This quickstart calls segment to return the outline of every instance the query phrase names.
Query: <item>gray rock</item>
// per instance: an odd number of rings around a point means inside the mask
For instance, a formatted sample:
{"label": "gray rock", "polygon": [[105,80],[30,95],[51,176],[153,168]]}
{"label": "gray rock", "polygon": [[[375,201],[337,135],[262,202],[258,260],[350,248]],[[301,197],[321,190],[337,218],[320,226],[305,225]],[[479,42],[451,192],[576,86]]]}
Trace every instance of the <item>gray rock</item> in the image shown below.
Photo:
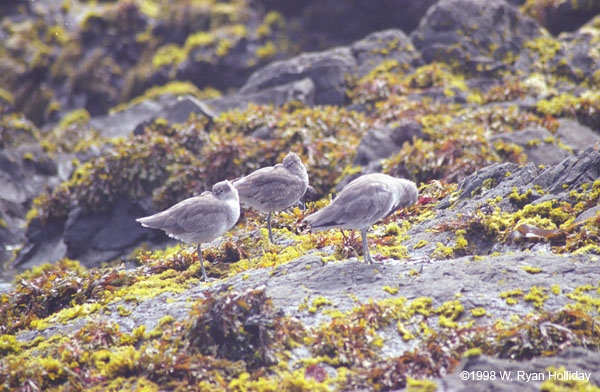
{"label": "gray rock", "polygon": [[162,104],[156,101],[151,100],[147,100],[115,113],[93,117],[88,124],[89,128],[97,130],[105,137],[110,138],[123,136],[127,136],[135,129],[138,124],[149,120],[155,116],[157,112],[161,110]]}
{"label": "gray rock", "polygon": [[50,221],[43,225],[37,217],[29,223],[25,237],[26,239],[24,247],[20,250],[12,264],[12,266],[22,269],[32,268],[47,263],[55,263],[66,256],[67,252],[67,248],[63,240],[63,236],[64,225],[62,222]]}
{"label": "gray rock", "polygon": [[539,165],[553,165],[572,155],[568,150],[557,145],[554,135],[544,128],[540,127],[532,127],[524,130],[496,135],[490,138],[492,142],[499,140],[516,144],[522,147],[527,157],[527,161]]}
{"label": "gray rock", "polygon": [[559,127],[555,134],[566,145],[572,148],[577,153],[597,144],[600,143],[600,134],[574,120],[565,118],[560,118],[558,121]]}
{"label": "gray rock", "polygon": [[194,97],[189,95],[187,96],[178,97],[175,102],[173,102],[166,106],[156,114],[155,118],[163,118],[170,124],[177,124],[186,122],[192,114],[205,117],[212,121],[216,115],[206,104]]}
{"label": "gray rock", "polygon": [[523,45],[526,41],[537,37],[542,32],[536,22],[520,13],[518,9],[502,0],[441,0],[432,6],[421,20],[416,30],[412,32],[411,37],[414,44],[421,52],[422,57],[425,62],[439,61],[462,64],[471,74],[484,76],[506,68],[509,66],[501,59],[510,52],[515,57],[524,50]]}
{"label": "gray rock", "polygon": [[314,98],[315,104],[342,105],[346,103],[346,77],[353,72],[357,62],[352,55],[349,48],[342,47],[320,52],[303,54],[288,60],[276,61],[257,71],[251,75],[245,85],[240,89],[239,94],[247,96],[269,88],[309,78],[313,81],[315,89]]}
{"label": "gray rock", "polygon": [[402,120],[393,128],[381,128],[369,130],[362,139],[357,149],[354,165],[362,166],[366,166],[372,163],[392,156],[401,150],[404,142],[409,142],[416,138],[424,138],[421,124],[413,120]]}
{"label": "gray rock", "polygon": [[356,72],[358,77],[362,77],[375,67],[382,63],[383,61],[394,60],[398,62],[405,72],[416,66],[421,65],[420,52],[416,51],[410,39],[402,30],[393,29],[373,33],[351,45],[351,51],[357,62],[357,68]]}
{"label": "gray rock", "polygon": [[110,210],[103,212],[89,213],[85,214],[77,207],[72,209],[65,224],[64,235],[64,241],[67,247],[67,254],[69,258],[78,259],[83,265],[94,266],[103,261],[109,260],[124,255],[126,250],[132,248],[145,240],[165,241],[166,237],[161,232],[144,228],[134,220],[139,217],[147,214],[147,210],[137,201],[119,199]]}
{"label": "gray rock", "polygon": [[297,101],[309,106],[314,105],[315,87],[313,81],[309,78],[304,78],[297,81],[264,89],[256,92],[246,93],[242,93],[214,99],[205,101],[206,104],[213,110],[218,113],[237,108],[242,110],[246,108],[249,103],[279,106],[293,101]]}
{"label": "gray rock", "polygon": [[536,19],[547,29],[554,35],[558,35],[562,32],[570,32],[575,31],[591,19],[600,13],[600,3],[593,1],[581,1],[577,2],[567,1],[560,1],[558,2],[541,2],[535,4]]}
{"label": "gray rock", "polygon": [[295,2],[272,0],[261,0],[260,2],[265,4],[266,9],[276,9],[283,13],[288,19],[290,24],[299,26],[298,43],[306,50],[318,50],[339,45],[346,45],[374,31],[395,28],[408,33],[413,30],[428,8],[438,0],[423,0],[419,1],[407,0],[355,0],[350,2],[334,0],[306,0]]}
{"label": "gray rock", "polygon": [[[541,357],[528,361],[514,361],[506,359],[491,358],[485,355],[469,357],[463,360],[456,370],[446,377],[437,381],[438,391],[449,392],[494,391],[500,392],[527,391],[539,391],[542,383],[551,378],[552,373],[548,368],[553,367],[557,370],[562,367],[569,372],[581,372],[590,376],[590,384],[600,385],[600,354],[585,348],[573,347],[555,356],[549,357]],[[479,372],[488,376],[494,373],[495,380],[475,379],[476,375],[469,372]],[[467,372],[468,379],[461,377],[461,372]]]}

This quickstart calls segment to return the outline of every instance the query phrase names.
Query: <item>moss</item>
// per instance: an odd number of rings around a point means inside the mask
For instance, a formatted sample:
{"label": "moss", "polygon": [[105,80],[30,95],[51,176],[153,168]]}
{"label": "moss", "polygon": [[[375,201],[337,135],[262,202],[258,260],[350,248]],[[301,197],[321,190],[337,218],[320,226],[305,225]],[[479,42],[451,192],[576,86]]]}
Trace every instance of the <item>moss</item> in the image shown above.
{"label": "moss", "polygon": [[154,55],[151,62],[153,69],[159,69],[163,67],[168,67],[175,66],[182,62],[186,58],[186,54],[184,50],[175,44],[168,44],[159,48]]}
{"label": "moss", "polygon": [[477,308],[471,309],[471,314],[475,317],[481,317],[486,315],[487,313],[487,311],[483,308],[479,307]]}
{"label": "moss", "polygon": [[126,103],[121,104],[111,109],[110,113],[115,113],[126,109],[130,107],[148,100],[153,100],[165,94],[172,94],[178,96],[187,95],[191,95],[201,100],[211,99],[220,97],[221,93],[217,90],[209,87],[201,90],[192,83],[185,81],[173,81],[161,86],[154,86],[148,89],[141,95],[133,99]]}
{"label": "moss", "polygon": [[529,291],[524,297],[525,301],[533,302],[536,308],[541,308],[545,300],[550,297],[545,292],[549,289],[542,287],[532,286]]}
{"label": "moss", "polygon": [[414,247],[415,249],[423,247],[429,244],[429,242],[425,240],[420,240]]}
{"label": "moss", "polygon": [[84,109],[79,109],[70,112],[63,117],[59,123],[59,127],[66,128],[72,126],[81,126],[86,124],[90,121],[90,116],[88,111]]}
{"label": "moss", "polygon": [[272,41],[268,41],[262,46],[257,48],[256,51],[256,56],[262,61],[266,61],[272,58],[277,54],[277,50],[274,43]]}
{"label": "moss", "polygon": [[399,289],[396,287],[393,288],[389,286],[385,286],[384,285],[383,290],[392,295],[394,295],[398,293]]}
{"label": "moss", "polygon": [[502,292],[500,293],[500,297],[505,299],[505,300],[508,305],[512,305],[518,303],[518,301],[517,297],[521,296],[523,295],[523,291],[519,289],[514,290]]}
{"label": "moss", "polygon": [[425,379],[419,380],[408,377],[407,380],[407,385],[406,392],[433,392],[437,390],[437,384],[430,380]]}

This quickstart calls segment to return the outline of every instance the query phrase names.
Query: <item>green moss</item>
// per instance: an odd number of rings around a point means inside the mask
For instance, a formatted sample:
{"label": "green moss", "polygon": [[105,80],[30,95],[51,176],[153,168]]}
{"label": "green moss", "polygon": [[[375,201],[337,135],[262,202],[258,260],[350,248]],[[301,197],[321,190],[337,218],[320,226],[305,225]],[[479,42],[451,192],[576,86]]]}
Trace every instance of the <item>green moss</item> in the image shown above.
{"label": "green moss", "polygon": [[507,304],[512,305],[518,303],[518,301],[517,297],[521,296],[523,295],[523,291],[519,289],[514,290],[502,292],[500,293],[500,297],[505,299]]}
{"label": "green moss", "polygon": [[540,268],[528,266],[522,266],[521,268],[528,273],[532,274],[536,274],[541,272],[544,271]]}
{"label": "green moss", "polygon": [[62,128],[67,128],[71,126],[81,126],[86,124],[90,121],[90,116],[89,112],[85,109],[79,109],[72,111],[65,115],[61,120],[58,126]]}
{"label": "green moss", "polygon": [[184,50],[175,44],[167,44],[159,48],[154,55],[151,62],[153,69],[159,69],[163,67],[168,67],[175,66],[182,62],[186,58],[186,54]]}
{"label": "green moss", "polygon": [[[14,103],[14,99],[13,94],[3,88],[0,87],[0,104],[12,104]],[[2,112],[1,108],[3,107],[1,105],[0,107],[0,112]]]}
{"label": "green moss", "polygon": [[266,61],[272,58],[277,54],[277,50],[274,43],[272,41],[268,41],[262,46],[257,48],[256,51],[256,56],[262,61]]}

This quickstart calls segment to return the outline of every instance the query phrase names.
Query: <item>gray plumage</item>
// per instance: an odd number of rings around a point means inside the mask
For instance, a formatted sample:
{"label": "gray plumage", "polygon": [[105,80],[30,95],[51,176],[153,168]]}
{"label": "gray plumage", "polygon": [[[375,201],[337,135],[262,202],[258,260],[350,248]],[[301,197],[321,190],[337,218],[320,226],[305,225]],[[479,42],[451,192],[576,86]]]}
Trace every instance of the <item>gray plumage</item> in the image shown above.
{"label": "gray plumage", "polygon": [[373,261],[368,248],[366,234],[369,227],[381,219],[386,217],[398,209],[412,205],[417,201],[418,191],[415,184],[410,180],[396,178],[380,173],[375,173],[362,176],[349,183],[328,206],[304,218],[306,222],[310,224],[313,229],[322,230],[327,230],[332,228],[351,229],[361,230],[364,254],[365,260],[371,264]]}
{"label": "gray plumage", "polygon": [[299,157],[294,152],[289,152],[284,159],[283,162],[272,167],[264,167],[253,172],[247,176],[233,182],[233,183],[239,194],[240,201],[256,210],[268,214],[267,223],[270,241],[273,242],[271,227],[271,216],[272,212],[280,211],[296,204],[302,197],[306,191],[308,184],[308,175],[305,167]]}
{"label": "gray plumage", "polygon": [[191,197],[178,203],[166,210],[150,216],[135,219],[146,227],[164,230],[168,236],[190,244],[197,244],[197,250],[201,265],[204,279],[207,279],[202,257],[201,244],[211,241],[225,233],[237,222],[240,212],[239,198],[237,190],[228,180],[215,184],[210,191],[203,192],[200,196]]}

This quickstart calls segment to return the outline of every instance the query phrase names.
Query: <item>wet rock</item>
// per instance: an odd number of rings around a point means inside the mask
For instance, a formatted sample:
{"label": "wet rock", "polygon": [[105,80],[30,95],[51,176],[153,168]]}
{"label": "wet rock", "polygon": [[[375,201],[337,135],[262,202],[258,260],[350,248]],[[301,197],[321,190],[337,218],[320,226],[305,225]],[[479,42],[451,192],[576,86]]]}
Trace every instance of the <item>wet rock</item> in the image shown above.
{"label": "wet rock", "polygon": [[311,79],[315,87],[314,98],[314,104],[344,105],[347,101],[346,94],[346,76],[352,73],[356,65],[356,61],[348,48],[336,48],[330,50],[314,53],[306,53],[288,60],[274,62],[252,74],[244,86],[240,89],[239,94],[246,96],[273,87],[287,84],[307,78]]}
{"label": "wet rock", "polygon": [[511,67],[503,59],[506,55],[517,56],[524,50],[523,43],[540,35],[541,31],[536,22],[520,13],[518,9],[502,0],[441,0],[432,6],[421,20],[416,30],[412,32],[411,37],[414,44],[420,52],[425,62],[440,61],[461,64],[468,73],[483,76]]}
{"label": "wet rock", "polygon": [[396,60],[402,68],[406,71],[416,66],[420,65],[420,53],[416,51],[410,39],[402,30],[393,29],[373,33],[351,45],[352,54],[356,58],[357,64],[357,68],[356,73],[358,77],[362,77],[384,61]]}
{"label": "wet rock", "polygon": [[558,145],[555,137],[547,129],[539,127],[535,127],[519,131],[494,136],[489,140],[492,142],[499,140],[516,144],[522,147],[527,157],[527,161],[539,165],[553,165],[572,155],[572,153]]}

